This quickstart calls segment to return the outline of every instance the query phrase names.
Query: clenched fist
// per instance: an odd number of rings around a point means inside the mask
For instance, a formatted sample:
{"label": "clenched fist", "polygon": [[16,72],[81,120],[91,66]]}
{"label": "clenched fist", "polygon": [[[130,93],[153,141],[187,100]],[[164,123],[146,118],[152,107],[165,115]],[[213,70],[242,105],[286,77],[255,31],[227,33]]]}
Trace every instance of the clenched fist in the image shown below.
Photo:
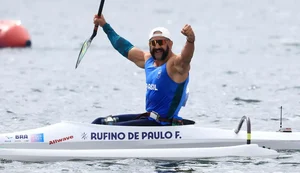
{"label": "clenched fist", "polygon": [[191,26],[187,24],[182,28],[181,33],[187,37],[187,41],[191,43],[193,43],[195,40],[195,35],[193,30]]}
{"label": "clenched fist", "polygon": [[94,17],[94,24],[98,26],[99,24],[102,28],[106,23],[106,21],[103,15],[101,15],[101,17],[96,14]]}

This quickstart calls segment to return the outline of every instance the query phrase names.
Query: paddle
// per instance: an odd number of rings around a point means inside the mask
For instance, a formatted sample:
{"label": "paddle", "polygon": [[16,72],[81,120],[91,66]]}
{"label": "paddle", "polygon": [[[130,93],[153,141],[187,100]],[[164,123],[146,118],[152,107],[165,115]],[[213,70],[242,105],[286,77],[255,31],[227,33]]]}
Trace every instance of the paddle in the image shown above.
{"label": "paddle", "polygon": [[[75,68],[76,69],[83,58],[87,50],[91,44],[92,41],[95,36],[97,35],[98,25],[95,25],[94,27],[92,36],[84,42],[79,53]],[[102,11],[104,4],[105,0],[101,0],[98,12],[98,16],[101,16]]]}

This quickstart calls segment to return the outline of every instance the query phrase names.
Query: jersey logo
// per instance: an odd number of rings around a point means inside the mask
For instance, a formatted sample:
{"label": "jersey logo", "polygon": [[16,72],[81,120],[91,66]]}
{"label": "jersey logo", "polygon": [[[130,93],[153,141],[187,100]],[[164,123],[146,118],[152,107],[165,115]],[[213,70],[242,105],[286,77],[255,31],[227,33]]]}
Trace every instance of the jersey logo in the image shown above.
{"label": "jersey logo", "polygon": [[157,91],[159,90],[156,88],[156,84],[147,84],[147,89]]}
{"label": "jersey logo", "polygon": [[159,79],[161,76],[162,70],[160,68],[157,75],[157,79]]}

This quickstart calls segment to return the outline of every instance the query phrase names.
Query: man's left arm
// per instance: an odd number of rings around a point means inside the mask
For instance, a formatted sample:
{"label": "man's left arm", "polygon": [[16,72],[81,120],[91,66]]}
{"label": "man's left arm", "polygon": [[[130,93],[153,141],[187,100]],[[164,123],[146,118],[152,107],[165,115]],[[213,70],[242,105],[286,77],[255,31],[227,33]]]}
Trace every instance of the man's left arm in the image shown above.
{"label": "man's left arm", "polygon": [[185,73],[189,71],[190,67],[190,63],[192,59],[194,53],[195,45],[194,46],[195,39],[195,35],[190,25],[185,25],[181,31],[182,34],[186,36],[186,41],[185,45],[182,50],[180,55],[176,58],[175,63],[176,69],[181,73]]}

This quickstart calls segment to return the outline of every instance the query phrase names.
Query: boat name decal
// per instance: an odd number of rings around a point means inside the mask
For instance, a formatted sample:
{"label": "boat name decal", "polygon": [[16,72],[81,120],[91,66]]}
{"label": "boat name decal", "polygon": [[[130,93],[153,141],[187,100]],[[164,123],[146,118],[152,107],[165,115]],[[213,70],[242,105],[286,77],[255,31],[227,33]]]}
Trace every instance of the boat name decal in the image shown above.
{"label": "boat name decal", "polygon": [[49,145],[55,144],[58,143],[72,139],[73,139],[73,134],[72,136],[64,137],[65,138],[56,139],[49,141]]}
{"label": "boat name decal", "polygon": [[155,139],[153,140],[162,139],[181,139],[180,132],[181,131],[173,131],[175,132],[169,131],[153,131],[155,132],[149,131],[151,132],[130,132],[126,133],[122,132],[91,132],[90,139],[93,140],[150,140]]}

